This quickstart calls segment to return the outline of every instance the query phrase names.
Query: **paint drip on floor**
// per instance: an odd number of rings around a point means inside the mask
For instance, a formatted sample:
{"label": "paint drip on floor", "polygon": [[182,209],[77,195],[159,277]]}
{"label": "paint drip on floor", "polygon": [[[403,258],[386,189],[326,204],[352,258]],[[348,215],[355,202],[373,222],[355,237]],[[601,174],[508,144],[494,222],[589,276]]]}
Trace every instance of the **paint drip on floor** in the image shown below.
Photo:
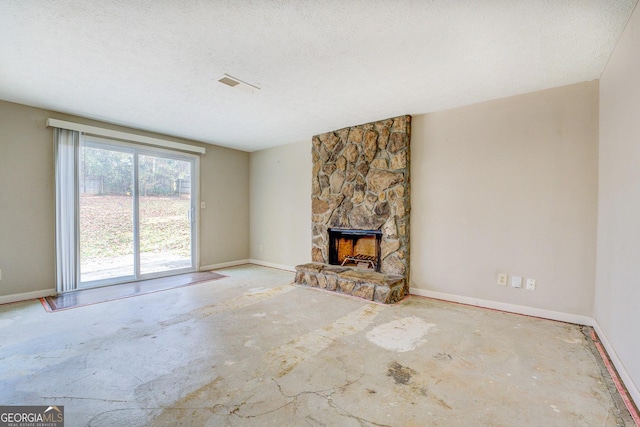
{"label": "paint drip on floor", "polygon": [[425,337],[431,328],[435,327],[435,324],[427,323],[423,320],[414,316],[399,319],[380,325],[368,332],[366,336],[369,341],[385,349],[398,352],[405,352],[413,350],[425,343],[426,341]]}

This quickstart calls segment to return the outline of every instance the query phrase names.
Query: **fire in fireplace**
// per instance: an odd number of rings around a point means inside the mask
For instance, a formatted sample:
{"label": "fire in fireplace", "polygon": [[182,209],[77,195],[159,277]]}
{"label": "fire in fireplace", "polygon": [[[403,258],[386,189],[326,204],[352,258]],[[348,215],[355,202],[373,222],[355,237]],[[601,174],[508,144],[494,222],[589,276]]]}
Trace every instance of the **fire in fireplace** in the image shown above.
{"label": "fire in fireplace", "polygon": [[381,230],[366,230],[344,229],[328,228],[329,238],[329,264],[348,266],[352,266],[380,271],[380,258],[381,254],[380,245],[382,234]]}

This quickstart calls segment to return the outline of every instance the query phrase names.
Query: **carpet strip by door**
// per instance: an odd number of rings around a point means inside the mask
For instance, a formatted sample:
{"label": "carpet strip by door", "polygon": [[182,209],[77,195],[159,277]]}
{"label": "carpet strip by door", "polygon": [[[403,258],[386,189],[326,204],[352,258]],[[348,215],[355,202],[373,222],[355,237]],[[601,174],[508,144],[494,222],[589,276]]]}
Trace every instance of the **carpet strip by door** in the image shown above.
{"label": "carpet strip by door", "polygon": [[130,297],[188,286],[199,283],[221,279],[228,276],[209,271],[197,272],[134,282],[68,292],[54,296],[45,297],[40,299],[43,306],[48,312],[53,312],[75,308]]}

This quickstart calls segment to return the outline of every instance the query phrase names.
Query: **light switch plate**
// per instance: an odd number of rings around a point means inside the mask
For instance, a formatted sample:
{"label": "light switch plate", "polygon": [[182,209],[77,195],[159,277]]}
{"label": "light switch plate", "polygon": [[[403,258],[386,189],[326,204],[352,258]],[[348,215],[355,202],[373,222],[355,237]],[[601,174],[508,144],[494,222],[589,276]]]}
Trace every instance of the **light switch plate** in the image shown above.
{"label": "light switch plate", "polygon": [[511,286],[515,288],[521,288],[523,279],[521,276],[512,276],[511,279]]}

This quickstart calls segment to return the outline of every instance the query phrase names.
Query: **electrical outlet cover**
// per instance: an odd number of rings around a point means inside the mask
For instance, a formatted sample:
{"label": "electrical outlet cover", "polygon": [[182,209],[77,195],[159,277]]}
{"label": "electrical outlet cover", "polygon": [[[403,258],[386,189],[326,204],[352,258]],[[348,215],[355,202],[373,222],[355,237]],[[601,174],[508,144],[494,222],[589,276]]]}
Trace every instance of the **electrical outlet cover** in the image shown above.
{"label": "electrical outlet cover", "polygon": [[506,286],[507,284],[508,279],[508,275],[505,273],[499,273],[498,276],[497,284],[502,286]]}
{"label": "electrical outlet cover", "polygon": [[531,291],[535,290],[536,282],[536,280],[534,279],[527,279],[526,284],[526,289]]}
{"label": "electrical outlet cover", "polygon": [[511,279],[511,286],[515,288],[521,288],[523,279],[521,276],[512,276]]}

